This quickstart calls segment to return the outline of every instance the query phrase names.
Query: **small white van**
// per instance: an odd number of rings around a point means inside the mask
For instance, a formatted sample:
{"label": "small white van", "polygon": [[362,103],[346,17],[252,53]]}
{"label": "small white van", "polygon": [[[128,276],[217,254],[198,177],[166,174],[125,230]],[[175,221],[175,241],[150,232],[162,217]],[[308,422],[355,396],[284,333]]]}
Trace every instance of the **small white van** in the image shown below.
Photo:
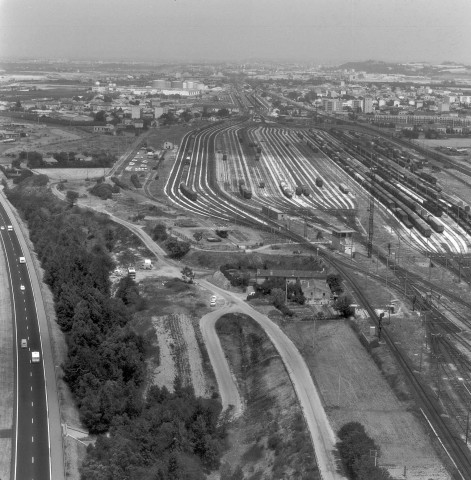
{"label": "small white van", "polygon": [[40,353],[37,351],[32,351],[31,354],[31,362],[34,363],[39,363],[40,361]]}
{"label": "small white van", "polygon": [[13,231],[13,229],[12,225],[8,225],[7,228],[8,231]]}
{"label": "small white van", "polygon": [[19,259],[19,263],[26,263],[25,257],[20,256]]}

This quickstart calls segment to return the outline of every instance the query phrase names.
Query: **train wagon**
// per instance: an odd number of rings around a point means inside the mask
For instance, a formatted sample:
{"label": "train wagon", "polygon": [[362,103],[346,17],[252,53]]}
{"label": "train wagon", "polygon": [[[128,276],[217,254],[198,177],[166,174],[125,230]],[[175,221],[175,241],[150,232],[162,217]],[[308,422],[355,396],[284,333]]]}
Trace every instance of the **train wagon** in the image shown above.
{"label": "train wagon", "polygon": [[179,186],[180,190],[184,196],[193,201],[196,201],[197,199],[197,193],[186,185],[184,182],[181,182]]}
{"label": "train wagon", "polygon": [[437,220],[432,216],[429,216],[427,220],[427,221],[434,231],[438,233],[443,233],[444,229],[444,225]]}
{"label": "train wagon", "polygon": [[292,198],[293,194],[293,192],[286,182],[283,179],[279,184],[280,188],[285,196],[288,198]]}
{"label": "train wagon", "polygon": [[349,189],[348,188],[345,184],[341,183],[340,185],[339,183],[339,189],[342,193],[347,194],[349,193]]}
{"label": "train wagon", "polygon": [[437,181],[437,178],[425,172],[420,172],[418,175],[429,183],[433,185],[436,185]]}
{"label": "train wagon", "polygon": [[239,190],[242,197],[246,199],[250,199],[252,197],[252,193],[250,189],[247,188],[244,184],[240,184],[239,186]]}
{"label": "train wagon", "polygon": [[315,181],[316,186],[320,188],[324,187],[323,186],[323,179],[321,177],[317,177]]}
{"label": "train wagon", "polygon": [[270,207],[262,206],[262,214],[263,214],[272,219],[279,220],[284,218],[284,213],[277,209],[273,207]]}

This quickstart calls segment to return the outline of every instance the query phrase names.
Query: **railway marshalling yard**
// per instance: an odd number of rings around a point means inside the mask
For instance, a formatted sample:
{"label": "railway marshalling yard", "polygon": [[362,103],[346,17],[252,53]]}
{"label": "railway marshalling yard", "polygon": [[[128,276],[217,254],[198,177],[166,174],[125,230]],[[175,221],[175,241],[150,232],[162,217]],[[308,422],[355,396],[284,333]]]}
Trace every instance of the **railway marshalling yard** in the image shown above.
{"label": "railway marshalling yard", "polygon": [[[349,277],[349,290],[359,307],[352,328],[365,335],[378,319],[363,304],[368,303],[377,313],[388,311],[382,324],[383,341],[355,366],[358,340],[330,322],[285,322],[284,327],[303,352],[320,391],[331,421],[337,430],[348,418],[360,420],[381,444],[384,463],[397,475],[406,467],[408,478],[448,478],[429,446],[431,441],[439,458],[450,467],[451,462],[430,430],[428,422],[441,422],[439,436],[454,449],[462,450],[466,434],[466,413],[469,400],[466,383],[470,380],[470,325],[466,315],[471,301],[467,280],[469,238],[467,197],[455,195],[466,190],[468,183],[465,175],[459,178],[409,149],[389,140],[389,155],[375,150],[376,135],[326,129],[302,129],[251,123],[234,125],[215,126],[184,135],[164,186],[164,192],[175,206],[194,218],[211,216],[215,225],[225,225],[235,234],[255,221],[264,232],[282,232],[301,246],[305,254],[322,255],[333,268]],[[328,252],[323,243],[329,239],[332,226],[354,230],[354,255]],[[374,230],[372,259],[366,256],[366,239],[369,226],[370,194],[374,195]],[[196,200],[182,193],[182,181],[189,192],[196,193]],[[375,188],[368,187],[370,175],[375,175]],[[380,367],[382,381],[373,374]],[[281,182],[288,184],[288,192],[283,192]],[[347,394],[341,396],[343,378]],[[386,394],[380,385],[386,380]],[[279,218],[273,222],[273,211]],[[410,407],[417,396],[419,402]],[[233,243],[240,243],[234,234]]]}

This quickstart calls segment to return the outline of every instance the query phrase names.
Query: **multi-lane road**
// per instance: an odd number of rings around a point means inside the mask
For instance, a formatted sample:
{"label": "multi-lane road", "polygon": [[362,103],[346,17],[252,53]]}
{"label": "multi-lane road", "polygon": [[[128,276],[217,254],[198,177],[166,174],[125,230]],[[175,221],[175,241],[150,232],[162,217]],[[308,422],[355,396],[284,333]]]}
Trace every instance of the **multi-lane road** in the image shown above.
{"label": "multi-lane road", "polygon": [[[50,449],[47,399],[41,340],[34,294],[28,271],[28,264],[19,262],[20,256],[25,256],[14,228],[8,228],[12,223],[3,205],[0,202],[0,244],[6,256],[6,274],[10,283],[13,321],[13,342],[17,345],[14,349],[15,383],[14,391],[15,403],[12,427],[12,453],[11,478],[21,480],[25,479],[46,480],[51,478]],[[31,357],[32,350],[40,353],[40,363],[32,363]],[[21,339],[26,340],[27,346],[21,347]]]}

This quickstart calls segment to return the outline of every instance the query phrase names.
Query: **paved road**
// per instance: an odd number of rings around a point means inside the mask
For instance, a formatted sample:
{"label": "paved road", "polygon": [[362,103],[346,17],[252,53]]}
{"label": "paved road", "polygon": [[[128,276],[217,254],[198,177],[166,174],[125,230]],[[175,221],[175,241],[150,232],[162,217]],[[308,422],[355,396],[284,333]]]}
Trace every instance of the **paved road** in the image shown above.
{"label": "paved road", "polygon": [[[14,231],[8,231],[7,227],[11,222],[3,207],[0,207],[0,224],[4,229],[0,231],[2,246],[6,254],[6,265],[9,278],[12,298],[14,327],[15,359],[15,416],[14,420],[12,452],[13,457],[12,478],[49,478],[49,441],[47,423],[47,404],[46,400],[44,375],[41,363],[36,365],[31,363],[31,350],[42,351],[33,295],[27,272],[27,266],[19,263],[19,256],[23,255]],[[28,340],[28,348],[19,348],[21,338]],[[24,291],[20,289],[21,284],[25,287]]]}
{"label": "paved road", "polygon": [[[36,364],[31,363],[31,351],[39,351],[42,359],[42,349],[39,326],[36,311],[35,299],[28,272],[28,264],[19,264],[19,257],[24,255],[17,236],[17,230],[9,231],[7,226],[14,223],[10,218],[5,209],[2,202],[0,206],[0,225],[5,228],[0,231],[2,247],[6,254],[6,263],[11,289],[15,335],[13,339],[16,345],[15,374],[16,386],[15,392],[16,402],[12,448],[13,461],[11,479],[50,479],[50,467],[48,413],[43,362]],[[28,344],[27,348],[20,348],[21,339],[27,339]],[[24,290],[20,289],[23,284]]]}

